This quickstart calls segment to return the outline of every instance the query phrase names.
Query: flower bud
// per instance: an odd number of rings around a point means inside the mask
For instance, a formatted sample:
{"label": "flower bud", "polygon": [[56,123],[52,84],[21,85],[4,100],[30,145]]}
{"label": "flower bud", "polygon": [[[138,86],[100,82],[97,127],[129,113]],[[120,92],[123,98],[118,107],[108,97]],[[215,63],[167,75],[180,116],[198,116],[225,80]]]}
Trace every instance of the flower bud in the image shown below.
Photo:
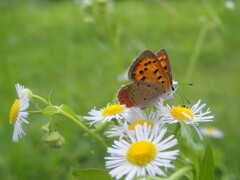
{"label": "flower bud", "polygon": [[43,136],[42,140],[46,143],[52,148],[58,148],[62,147],[65,143],[65,139],[64,138],[59,132],[55,131],[54,131],[50,133],[47,133],[47,134]]}
{"label": "flower bud", "polygon": [[47,133],[49,132],[49,123],[48,123],[44,125],[40,128],[42,132]]}

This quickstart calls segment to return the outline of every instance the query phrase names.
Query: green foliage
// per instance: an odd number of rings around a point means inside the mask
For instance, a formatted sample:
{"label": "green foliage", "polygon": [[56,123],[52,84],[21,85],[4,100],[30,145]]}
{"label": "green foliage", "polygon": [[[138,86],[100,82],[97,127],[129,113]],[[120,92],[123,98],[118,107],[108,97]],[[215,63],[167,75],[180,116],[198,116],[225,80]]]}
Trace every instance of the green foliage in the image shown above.
{"label": "green foliage", "polygon": [[197,143],[196,144],[193,138],[194,136],[192,130],[188,125],[183,122],[182,121],[180,130],[177,136],[179,144],[180,144],[179,148],[182,154],[192,162],[194,166],[196,175],[194,176],[198,176],[199,172],[199,153],[201,149]]}
{"label": "green foliage", "polygon": [[60,108],[61,110],[67,113],[73,117],[77,119],[78,119],[78,118],[74,112],[67,106],[65,105],[61,105]]}
{"label": "green foliage", "polygon": [[210,180],[214,179],[214,162],[212,148],[209,142],[208,143],[206,147],[205,154],[201,163],[200,174],[200,175],[199,179],[202,180]]}
{"label": "green foliage", "polygon": [[[179,148],[184,157],[181,158],[185,159],[185,158],[189,159],[190,165],[192,164],[194,168],[193,174],[192,175],[188,175],[188,177],[193,177],[187,179],[202,179],[200,180],[206,179],[210,180],[213,179],[214,169],[214,161],[212,152],[212,148],[209,142],[206,147],[205,149],[203,146],[203,142],[200,142],[200,140],[193,132],[191,127],[183,122],[182,121],[181,125],[178,125],[177,130],[177,137],[179,144]],[[189,164],[181,164],[183,165],[178,164],[177,166],[178,168],[182,166],[183,167],[187,166]],[[179,173],[178,171],[177,174]]]}
{"label": "green foliage", "polygon": [[43,114],[50,116],[52,116],[58,113],[58,107],[56,106],[49,106],[47,107],[41,111]]}

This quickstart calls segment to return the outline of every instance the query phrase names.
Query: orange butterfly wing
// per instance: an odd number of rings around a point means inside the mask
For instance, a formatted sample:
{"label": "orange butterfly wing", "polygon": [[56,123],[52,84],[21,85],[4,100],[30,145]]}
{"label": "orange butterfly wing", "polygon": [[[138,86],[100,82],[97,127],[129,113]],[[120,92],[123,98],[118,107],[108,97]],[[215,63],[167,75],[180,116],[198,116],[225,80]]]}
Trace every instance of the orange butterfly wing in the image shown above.
{"label": "orange butterfly wing", "polygon": [[[129,69],[128,76],[129,79],[135,81],[141,81],[153,83],[160,83],[166,91],[170,91],[172,83],[168,73],[167,72],[164,67],[165,67],[166,62],[170,62],[169,61],[166,52],[163,48],[162,50],[161,50],[157,53],[156,57],[151,51],[147,50],[143,51],[135,60],[132,64]],[[170,64],[168,63],[168,64],[170,68]]]}
{"label": "orange butterfly wing", "polygon": [[137,107],[145,108],[157,100],[160,95],[164,93],[172,90],[172,73],[170,64],[167,53],[164,49],[160,49],[155,56],[151,51],[147,50],[143,51],[133,62],[129,69],[128,74],[128,78],[134,82],[124,86],[119,90],[118,94],[118,98],[121,104],[125,104],[128,107],[136,106]]}
{"label": "orange butterfly wing", "polygon": [[170,63],[167,52],[166,53],[165,49],[161,49],[157,52],[157,56],[156,54],[158,60],[159,60],[164,70],[168,75],[169,81],[170,79],[170,83],[172,86],[172,72]]}

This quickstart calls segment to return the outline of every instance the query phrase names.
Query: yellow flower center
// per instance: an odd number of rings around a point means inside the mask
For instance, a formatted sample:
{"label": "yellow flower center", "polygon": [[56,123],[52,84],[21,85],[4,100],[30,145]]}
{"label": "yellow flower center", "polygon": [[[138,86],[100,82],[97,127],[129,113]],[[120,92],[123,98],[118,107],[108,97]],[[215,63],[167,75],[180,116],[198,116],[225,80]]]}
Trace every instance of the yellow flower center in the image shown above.
{"label": "yellow flower center", "polygon": [[111,105],[103,109],[102,113],[100,114],[103,116],[107,116],[116,115],[120,114],[124,111],[125,107],[119,104],[113,104],[115,105]]}
{"label": "yellow flower center", "polygon": [[157,153],[157,150],[155,145],[151,142],[143,140],[143,141],[136,142],[132,144],[129,148],[127,152],[126,157],[129,162],[139,166],[143,166],[147,164],[152,161],[155,157]]}
{"label": "yellow flower center", "polygon": [[207,127],[206,129],[206,133],[210,135],[214,135],[215,131],[215,129],[211,127]]}
{"label": "yellow flower center", "polygon": [[[175,106],[177,107],[173,107],[170,111],[170,112],[175,119],[189,121],[193,118],[194,118],[194,114],[192,112],[189,108],[180,106]],[[187,114],[188,116],[185,115]]]}
{"label": "yellow flower center", "polygon": [[13,104],[10,111],[10,122],[11,124],[15,124],[19,111],[20,101],[19,99],[16,99]]}
{"label": "yellow flower center", "polygon": [[144,123],[147,123],[147,126],[151,128],[153,127],[153,125],[150,121],[144,120],[139,120],[135,121],[128,126],[128,129],[131,130],[135,130],[136,125],[140,124],[140,125],[144,126]]}

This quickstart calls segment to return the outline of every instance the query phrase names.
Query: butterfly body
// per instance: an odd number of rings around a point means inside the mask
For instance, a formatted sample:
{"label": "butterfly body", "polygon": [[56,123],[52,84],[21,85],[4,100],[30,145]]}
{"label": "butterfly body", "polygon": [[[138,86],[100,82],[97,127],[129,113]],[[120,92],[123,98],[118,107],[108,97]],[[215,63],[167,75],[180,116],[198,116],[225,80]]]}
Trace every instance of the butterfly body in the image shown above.
{"label": "butterfly body", "polygon": [[124,86],[119,90],[118,94],[118,98],[121,104],[125,104],[128,108],[133,106],[138,107],[145,108],[159,99],[159,97],[166,95],[166,93],[173,91],[172,82],[172,76],[171,67],[169,61],[168,56],[165,50],[161,48],[155,56],[151,51],[147,50],[143,51],[133,62],[129,69],[128,74],[128,78],[134,82]]}

